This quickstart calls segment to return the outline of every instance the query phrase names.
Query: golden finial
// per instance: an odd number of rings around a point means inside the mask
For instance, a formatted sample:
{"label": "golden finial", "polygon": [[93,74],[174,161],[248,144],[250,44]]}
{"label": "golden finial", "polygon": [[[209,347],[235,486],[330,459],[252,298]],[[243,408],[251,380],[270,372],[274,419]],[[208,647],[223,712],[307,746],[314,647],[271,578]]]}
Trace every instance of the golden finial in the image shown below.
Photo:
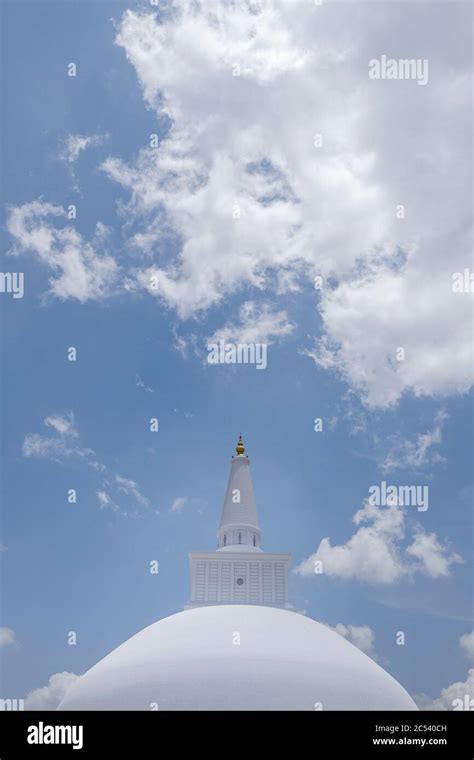
{"label": "golden finial", "polygon": [[240,433],[238,443],[236,447],[236,452],[239,456],[244,454],[245,450],[242,438],[242,436]]}

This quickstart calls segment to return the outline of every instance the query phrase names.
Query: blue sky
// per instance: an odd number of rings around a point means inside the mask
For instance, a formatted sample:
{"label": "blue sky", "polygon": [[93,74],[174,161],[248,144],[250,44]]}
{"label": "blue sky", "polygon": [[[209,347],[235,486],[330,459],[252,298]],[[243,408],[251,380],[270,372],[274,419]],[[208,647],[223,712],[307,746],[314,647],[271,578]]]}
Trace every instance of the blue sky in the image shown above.
{"label": "blue sky", "polygon": [[[215,19],[206,9],[190,10],[188,4],[97,2],[53,3],[40,1],[3,3],[3,196],[7,211],[2,228],[2,271],[25,273],[24,298],[2,293],[3,411],[2,616],[2,697],[20,697],[47,684],[54,673],[81,673],[141,628],[181,609],[190,596],[187,552],[213,549],[231,457],[240,431],[250,457],[265,550],[292,553],[290,597],[296,609],[333,626],[342,623],[410,692],[447,707],[439,692],[456,683],[464,694],[474,645],[472,632],[472,293],[452,293],[451,274],[470,265],[468,241],[470,198],[469,48],[467,4],[422,4],[401,15],[398,4],[361,5],[361,19],[350,5],[321,10],[301,2],[290,17],[288,3],[215,4]],[[396,485],[429,485],[429,510],[394,505],[379,509],[385,523],[363,506],[371,485],[384,481]],[[429,58],[430,82],[370,82],[366,72],[368,59],[381,56]],[[268,343],[268,368],[207,364],[209,339]],[[327,572],[315,577],[310,565],[321,556]],[[314,134],[323,134],[323,153],[315,153]],[[77,219],[68,221],[62,210],[77,207]],[[77,632],[77,646],[67,646],[68,631]],[[406,646],[396,646],[396,632],[405,631]],[[403,365],[394,356],[400,345],[407,352]],[[77,77],[66,76],[69,62],[77,63]],[[159,576],[148,573],[153,559],[159,562]],[[403,222],[395,214],[397,203],[407,210]],[[67,361],[68,347],[76,347],[77,361]],[[314,432],[314,418],[323,418],[323,432]],[[70,488],[77,490],[77,504],[66,500]],[[151,433],[149,420],[157,417],[160,430]],[[152,133],[158,136],[159,148],[149,147]],[[321,273],[322,291],[313,285]]]}

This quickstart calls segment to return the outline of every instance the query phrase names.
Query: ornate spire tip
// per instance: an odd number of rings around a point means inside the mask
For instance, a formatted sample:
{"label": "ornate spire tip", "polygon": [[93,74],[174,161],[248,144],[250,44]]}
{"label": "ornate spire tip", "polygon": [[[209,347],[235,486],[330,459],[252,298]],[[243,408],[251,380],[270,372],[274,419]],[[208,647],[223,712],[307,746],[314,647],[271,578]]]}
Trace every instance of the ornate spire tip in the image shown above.
{"label": "ornate spire tip", "polygon": [[236,447],[236,452],[239,456],[244,454],[245,450],[242,438],[242,436],[240,433],[238,443]]}

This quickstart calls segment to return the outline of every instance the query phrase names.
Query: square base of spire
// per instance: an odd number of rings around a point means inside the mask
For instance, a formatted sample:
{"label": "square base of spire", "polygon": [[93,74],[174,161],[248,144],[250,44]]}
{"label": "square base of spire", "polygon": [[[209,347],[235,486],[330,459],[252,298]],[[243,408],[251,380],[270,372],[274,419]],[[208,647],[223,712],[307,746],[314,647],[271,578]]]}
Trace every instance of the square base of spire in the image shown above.
{"label": "square base of spire", "polygon": [[188,607],[216,604],[252,604],[286,608],[288,604],[288,570],[291,554],[256,553],[235,551],[223,553],[190,553],[191,597]]}

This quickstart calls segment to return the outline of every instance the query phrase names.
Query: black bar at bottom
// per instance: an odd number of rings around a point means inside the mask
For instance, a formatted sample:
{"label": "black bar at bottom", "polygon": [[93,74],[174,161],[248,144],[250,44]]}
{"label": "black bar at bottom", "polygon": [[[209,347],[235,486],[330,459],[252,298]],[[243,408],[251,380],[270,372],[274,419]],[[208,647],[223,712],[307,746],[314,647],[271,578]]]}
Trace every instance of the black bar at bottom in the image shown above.
{"label": "black bar at bottom", "polygon": [[234,712],[29,712],[0,712],[0,760],[16,760],[25,756],[52,757],[146,757],[151,750],[157,758],[173,749],[173,755],[189,748],[193,751],[207,749],[211,754],[226,752],[255,756],[255,750],[279,749],[281,754],[288,743],[293,753],[311,753],[310,758],[329,757],[331,752],[338,758],[343,751],[355,756],[443,757],[471,760],[474,756],[474,715],[469,712]]}

